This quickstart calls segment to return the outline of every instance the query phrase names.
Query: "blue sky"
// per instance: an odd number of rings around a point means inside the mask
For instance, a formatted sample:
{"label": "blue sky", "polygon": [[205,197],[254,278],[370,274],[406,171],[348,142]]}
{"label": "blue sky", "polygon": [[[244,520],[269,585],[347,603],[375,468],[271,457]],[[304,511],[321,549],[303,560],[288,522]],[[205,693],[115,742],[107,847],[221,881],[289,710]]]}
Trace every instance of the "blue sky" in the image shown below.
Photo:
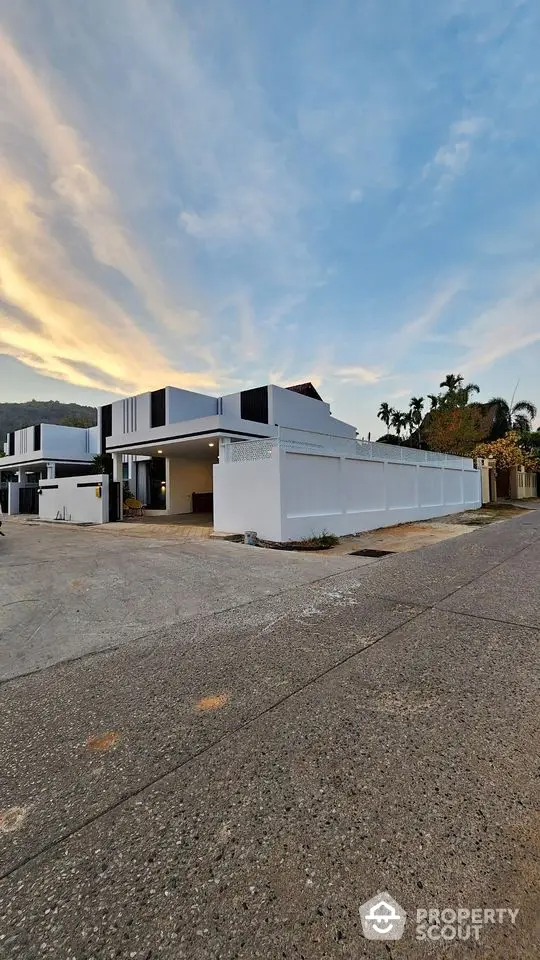
{"label": "blue sky", "polygon": [[0,139],[0,400],[46,398],[95,403],[168,383],[220,394],[267,381],[285,384],[312,378],[336,415],[357,424],[361,434],[383,432],[375,414],[382,399],[405,408],[410,395],[432,392],[447,372],[459,372],[482,386],[481,399],[497,393],[510,397],[519,379],[518,396],[540,403],[540,139],[540,6],[532,0],[422,0],[245,3],[240,0],[91,0],[0,0],[0,71],[3,91]]}

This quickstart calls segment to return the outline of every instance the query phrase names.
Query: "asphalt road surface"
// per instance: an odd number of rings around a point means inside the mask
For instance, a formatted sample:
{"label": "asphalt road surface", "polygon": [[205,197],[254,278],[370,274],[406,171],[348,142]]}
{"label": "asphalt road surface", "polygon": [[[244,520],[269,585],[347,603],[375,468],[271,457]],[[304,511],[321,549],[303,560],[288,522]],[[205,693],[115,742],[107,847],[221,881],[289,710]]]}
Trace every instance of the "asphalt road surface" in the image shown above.
{"label": "asphalt road surface", "polygon": [[[319,960],[323,958],[476,956],[514,960],[537,957],[540,938],[538,775],[540,592],[540,510],[421,550],[358,566],[354,557],[314,564],[273,554],[269,563],[256,548],[227,544],[136,545],[130,562],[106,559],[115,538],[62,530],[65,576],[47,574],[55,613],[47,620],[45,572],[58,531],[19,527],[1,562],[0,620],[6,679],[0,686],[0,956],[15,960],[101,960],[107,958],[215,960]],[[408,915],[401,940],[375,941],[364,938],[359,907],[385,890]],[[100,592],[105,613],[84,593],[85,608],[58,599],[63,589],[82,592],[105,556],[110,584]],[[417,911],[432,911],[428,937],[417,941]],[[153,556],[160,584],[157,594],[132,578],[151,576]],[[457,930],[450,920],[456,909],[478,911]],[[154,604],[146,620],[139,596]],[[33,602],[42,620],[28,622]],[[206,601],[195,580],[205,576]]]}

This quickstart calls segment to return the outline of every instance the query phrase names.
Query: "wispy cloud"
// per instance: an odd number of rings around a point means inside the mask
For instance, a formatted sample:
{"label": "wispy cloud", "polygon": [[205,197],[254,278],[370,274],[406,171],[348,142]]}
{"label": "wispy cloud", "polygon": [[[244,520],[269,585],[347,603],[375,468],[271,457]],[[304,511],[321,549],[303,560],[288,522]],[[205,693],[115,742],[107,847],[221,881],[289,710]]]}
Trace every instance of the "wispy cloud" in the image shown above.
{"label": "wispy cloud", "polygon": [[216,391],[271,379],[286,383],[313,378],[334,400],[337,415],[365,424],[368,397],[409,382],[429,390],[427,371],[442,365],[500,370],[534,355],[536,292],[533,279],[540,252],[530,198],[537,195],[538,145],[533,131],[540,104],[540,72],[535,41],[540,25],[538,4],[511,1],[500,11],[487,0],[449,0],[444,5],[396,0],[390,21],[381,4],[289,4],[243,4],[238,0],[120,0],[75,4],[60,0],[0,0],[1,160],[2,166],[0,352],[77,388],[129,392],[169,382]]}
{"label": "wispy cloud", "polygon": [[464,288],[464,278],[455,278],[441,286],[419,315],[408,321],[397,331],[396,340],[408,346],[429,336],[443,316],[445,311]]}
{"label": "wispy cloud", "polygon": [[337,368],[335,371],[335,376],[344,383],[349,383],[372,384],[379,382],[385,376],[381,370],[357,365],[347,367]]}
{"label": "wispy cloud", "polygon": [[451,124],[447,139],[437,150],[432,160],[424,167],[423,178],[433,178],[438,191],[448,188],[456,179],[464,174],[470,161],[475,142],[489,127],[489,122],[483,117],[468,117],[456,121]]}
{"label": "wispy cloud", "polygon": [[28,183],[12,179],[8,171],[3,169],[0,201],[0,235],[3,243],[0,258],[0,295],[2,299],[0,337],[0,350],[45,374],[82,386],[127,393],[143,383],[152,386],[174,381],[177,385],[216,387],[215,378],[209,373],[182,373],[173,368],[152,341],[101,288],[73,269],[63,247],[48,229],[47,206],[34,195]]}
{"label": "wispy cloud", "polygon": [[463,349],[460,365],[467,374],[472,374],[489,366],[525,348],[540,342],[540,268],[536,268],[529,277],[518,282],[508,295],[501,298],[460,327],[456,332],[455,338],[457,345]]}

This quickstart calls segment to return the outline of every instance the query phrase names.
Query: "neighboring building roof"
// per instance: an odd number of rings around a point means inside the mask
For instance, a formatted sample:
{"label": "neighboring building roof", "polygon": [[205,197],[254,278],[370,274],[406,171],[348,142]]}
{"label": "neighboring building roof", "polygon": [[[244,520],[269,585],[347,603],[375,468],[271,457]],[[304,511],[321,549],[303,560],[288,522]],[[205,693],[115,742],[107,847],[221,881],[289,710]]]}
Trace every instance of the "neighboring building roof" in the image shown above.
{"label": "neighboring building roof", "polygon": [[308,397],[322,401],[322,397],[321,397],[316,389],[311,382],[306,382],[299,384],[290,386],[285,389],[287,389],[298,393]]}

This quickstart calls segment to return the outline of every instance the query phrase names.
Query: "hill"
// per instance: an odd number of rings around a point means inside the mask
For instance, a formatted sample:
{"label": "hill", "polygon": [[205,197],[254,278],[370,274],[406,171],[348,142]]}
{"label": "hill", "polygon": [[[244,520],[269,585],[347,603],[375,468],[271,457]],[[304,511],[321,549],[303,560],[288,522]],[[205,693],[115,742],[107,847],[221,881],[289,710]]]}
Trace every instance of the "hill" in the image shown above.
{"label": "hill", "polygon": [[8,432],[42,423],[49,423],[64,424],[74,426],[94,426],[97,422],[97,411],[95,407],[81,405],[74,403],[63,403],[56,401],[44,401],[32,400],[27,402],[17,403],[0,403],[0,444],[2,450]]}

